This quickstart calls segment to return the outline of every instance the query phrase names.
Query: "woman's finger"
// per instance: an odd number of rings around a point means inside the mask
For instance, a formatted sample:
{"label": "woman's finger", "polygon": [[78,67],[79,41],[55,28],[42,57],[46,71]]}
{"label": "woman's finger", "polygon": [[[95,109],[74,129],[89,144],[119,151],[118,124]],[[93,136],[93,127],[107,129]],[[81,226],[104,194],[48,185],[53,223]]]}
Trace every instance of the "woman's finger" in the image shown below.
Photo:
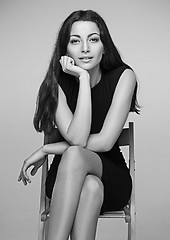
{"label": "woman's finger", "polygon": [[66,66],[68,69],[74,65],[74,60],[70,57],[66,57]]}
{"label": "woman's finger", "polygon": [[19,174],[18,181],[21,181],[22,179],[22,172],[23,166]]}
{"label": "woman's finger", "polygon": [[71,66],[74,65],[74,60],[71,58],[67,56],[62,56],[60,60],[60,63],[64,72],[65,72],[70,69]]}
{"label": "woman's finger", "polygon": [[21,172],[18,178],[18,181],[22,181],[24,185],[27,185],[27,183],[22,173],[22,169]]}
{"label": "woman's finger", "polygon": [[27,185],[27,181],[24,177],[23,175],[22,177],[22,181],[24,185]]}
{"label": "woman's finger", "polygon": [[26,160],[25,160],[22,167],[18,180],[19,181],[21,181],[21,179],[25,186],[26,184],[27,186],[27,182],[30,183],[31,183],[31,181],[27,174],[27,170],[29,166]]}
{"label": "woman's finger", "polygon": [[27,168],[26,168],[24,169],[23,170],[23,175],[25,180],[29,183],[31,183],[31,181],[27,173]]}
{"label": "woman's finger", "polygon": [[68,62],[68,56],[64,56],[63,59],[63,63],[65,68],[67,68]]}
{"label": "woman's finger", "polygon": [[18,178],[18,181],[21,181],[21,173]]}

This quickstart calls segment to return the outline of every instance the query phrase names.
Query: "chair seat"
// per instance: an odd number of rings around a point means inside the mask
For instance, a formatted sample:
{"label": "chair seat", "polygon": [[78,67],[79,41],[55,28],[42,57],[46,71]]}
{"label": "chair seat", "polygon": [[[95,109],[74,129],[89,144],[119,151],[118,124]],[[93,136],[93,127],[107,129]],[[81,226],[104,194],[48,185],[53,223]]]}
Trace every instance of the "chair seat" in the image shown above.
{"label": "chair seat", "polygon": [[[124,218],[126,222],[130,222],[130,211],[128,206],[127,206],[125,207],[123,208],[125,209],[118,211],[113,211],[105,212],[98,217],[100,218]],[[46,209],[41,215],[41,221],[45,222],[49,217],[50,211],[50,207]]]}
{"label": "chair seat", "polygon": [[130,211],[129,206],[125,206],[127,207],[124,207],[124,209],[119,211],[113,211],[105,212],[98,217],[100,218],[124,218],[126,222],[130,222],[131,220]]}
{"label": "chair seat", "polygon": [[124,218],[125,217],[125,213],[122,209],[122,211],[116,211],[106,212],[100,215],[99,217],[102,218]]}

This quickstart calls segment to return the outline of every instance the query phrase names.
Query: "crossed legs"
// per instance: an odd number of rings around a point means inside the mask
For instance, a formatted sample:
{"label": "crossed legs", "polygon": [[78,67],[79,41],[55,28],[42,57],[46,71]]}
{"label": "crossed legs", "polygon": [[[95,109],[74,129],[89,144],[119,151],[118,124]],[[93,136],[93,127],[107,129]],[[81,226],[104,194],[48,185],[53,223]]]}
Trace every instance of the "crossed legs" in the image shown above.
{"label": "crossed legs", "polygon": [[78,240],[76,239],[87,240],[94,240],[96,231],[97,222],[103,200],[103,187],[102,183],[100,179],[102,174],[102,164],[100,159],[98,155],[93,152],[83,148],[76,146],[72,146],[67,149],[63,155],[59,166],[56,180],[53,192],[49,221],[48,240],[67,240],[70,234],[72,240]]}

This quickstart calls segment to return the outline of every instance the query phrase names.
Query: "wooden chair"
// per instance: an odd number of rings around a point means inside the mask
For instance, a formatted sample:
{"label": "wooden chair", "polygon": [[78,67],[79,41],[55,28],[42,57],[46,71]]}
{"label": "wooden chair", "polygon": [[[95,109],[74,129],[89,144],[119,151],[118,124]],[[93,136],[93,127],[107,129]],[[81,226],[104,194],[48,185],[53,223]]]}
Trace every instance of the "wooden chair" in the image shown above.
{"label": "wooden chair", "polygon": [[[128,148],[129,164],[130,173],[132,178],[133,187],[132,185],[132,192],[131,197],[127,206],[126,206],[120,211],[106,212],[98,217],[103,218],[123,218],[128,225],[128,240],[135,240],[136,238],[136,230],[135,232],[136,227],[135,225],[136,221],[135,200],[135,170],[134,149],[134,124],[133,122],[129,122],[129,124],[128,128],[124,128],[118,140],[119,144],[119,146],[127,146]],[[41,189],[40,203],[39,220],[39,225],[38,240],[45,240],[46,238],[47,219],[48,219],[50,211],[50,203],[48,198],[46,197],[45,192],[45,183],[47,175],[48,167],[48,157],[42,167]],[[59,135],[57,129],[54,131],[53,135],[49,136],[45,136],[44,141],[45,144],[59,141]]]}

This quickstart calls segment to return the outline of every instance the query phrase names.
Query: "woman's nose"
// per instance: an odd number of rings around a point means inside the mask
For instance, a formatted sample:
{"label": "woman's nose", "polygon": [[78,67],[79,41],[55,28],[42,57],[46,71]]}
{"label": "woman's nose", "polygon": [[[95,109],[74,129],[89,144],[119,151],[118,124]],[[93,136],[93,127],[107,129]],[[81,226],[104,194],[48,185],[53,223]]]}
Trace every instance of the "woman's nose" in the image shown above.
{"label": "woman's nose", "polygon": [[86,41],[82,43],[82,52],[86,53],[90,51],[90,49],[89,45],[87,41]]}

